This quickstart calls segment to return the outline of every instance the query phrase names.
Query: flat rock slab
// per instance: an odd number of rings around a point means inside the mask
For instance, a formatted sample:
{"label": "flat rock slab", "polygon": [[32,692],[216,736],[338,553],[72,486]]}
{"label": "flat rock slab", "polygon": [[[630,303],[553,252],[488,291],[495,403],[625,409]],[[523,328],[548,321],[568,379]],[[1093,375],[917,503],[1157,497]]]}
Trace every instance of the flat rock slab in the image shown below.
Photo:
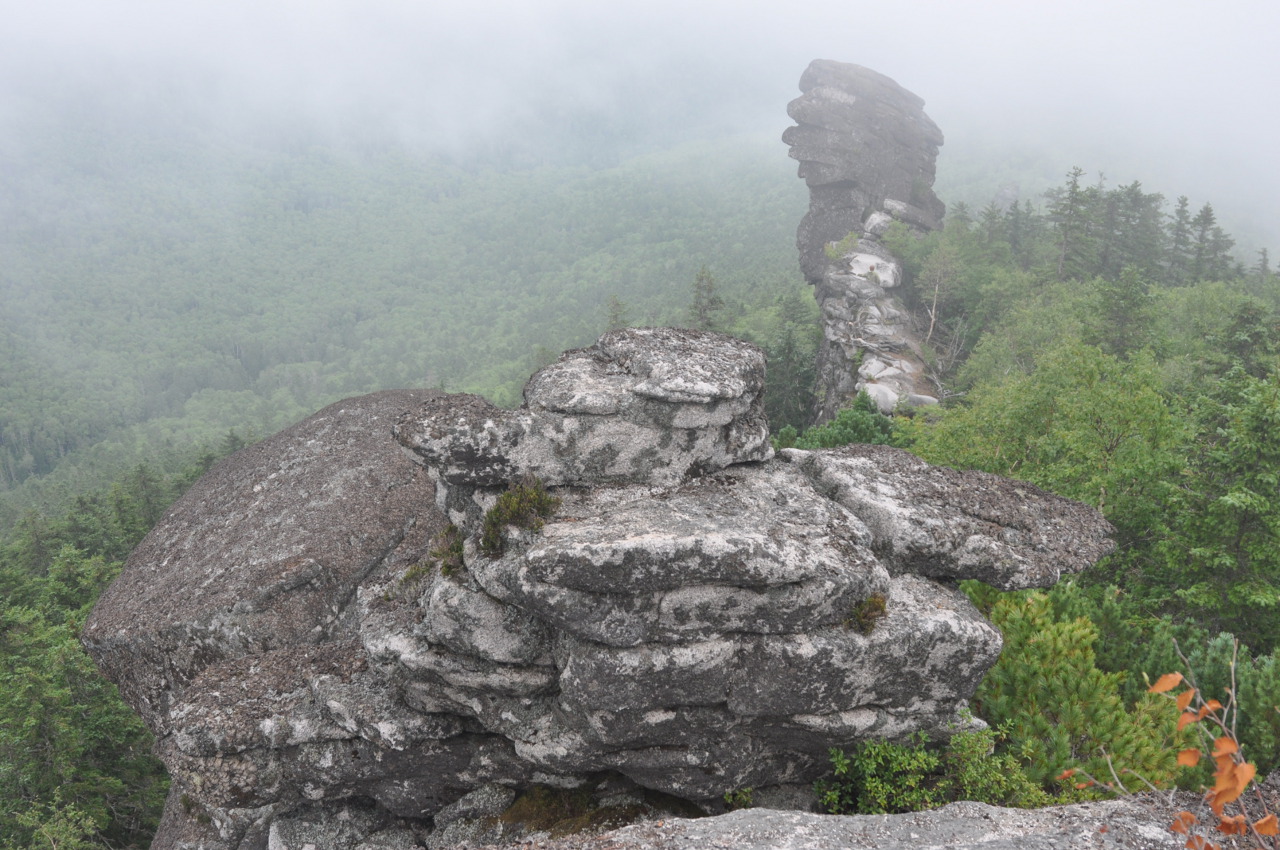
{"label": "flat rock slab", "polygon": [[707,850],[968,850],[1169,850],[1182,847],[1184,841],[1167,829],[1175,811],[1162,798],[1143,795],[1125,799],[1032,810],[1008,809],[970,802],[959,802],[926,812],[892,815],[833,816],[791,811],[748,809],[710,818],[641,824],[591,837],[577,837],[508,845],[494,850]]}

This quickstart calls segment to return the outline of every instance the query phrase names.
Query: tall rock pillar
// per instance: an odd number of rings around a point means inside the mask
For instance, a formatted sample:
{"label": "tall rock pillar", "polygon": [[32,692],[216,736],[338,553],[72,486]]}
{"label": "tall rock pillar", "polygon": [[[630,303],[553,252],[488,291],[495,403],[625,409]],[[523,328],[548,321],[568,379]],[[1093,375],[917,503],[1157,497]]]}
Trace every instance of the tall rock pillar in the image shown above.
{"label": "tall rock pillar", "polygon": [[[788,115],[797,122],[782,135],[810,191],[810,208],[798,228],[797,239],[801,268],[823,310],[824,336],[819,350],[816,422],[828,421],[862,389],[887,413],[902,404],[919,405],[936,402],[910,315],[893,293],[901,280],[901,265],[878,240],[895,220],[921,233],[939,228],[945,207],[932,191],[942,133],[923,111],[923,100],[882,74],[857,65],[815,59],[800,78],[801,95],[788,105]],[[836,259],[829,258],[828,247],[843,242]]]}

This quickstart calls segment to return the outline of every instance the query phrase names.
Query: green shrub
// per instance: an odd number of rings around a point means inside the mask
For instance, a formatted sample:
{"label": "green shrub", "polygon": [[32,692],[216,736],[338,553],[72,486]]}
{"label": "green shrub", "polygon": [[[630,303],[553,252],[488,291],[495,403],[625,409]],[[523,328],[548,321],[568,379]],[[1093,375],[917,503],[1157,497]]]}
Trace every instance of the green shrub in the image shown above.
{"label": "green shrub", "polygon": [[724,792],[723,799],[727,808],[731,811],[750,808],[753,806],[753,790],[752,786]]}
{"label": "green shrub", "polygon": [[[849,406],[841,410],[831,422],[808,429],[794,441],[794,447],[802,449],[833,448],[855,443],[889,445],[893,432],[893,420],[881,413],[865,391],[861,391]],[[779,432],[779,442],[783,435]]]}
{"label": "green shrub", "polygon": [[1029,778],[1017,753],[1008,750],[998,751],[998,747],[1009,737],[1004,730],[983,730],[958,733],[952,738],[944,754],[947,796],[952,800],[970,800],[996,805],[1027,808],[1049,805],[1054,801],[1043,789]]}
{"label": "green shrub", "polygon": [[831,814],[874,814],[919,811],[959,800],[970,800],[1003,806],[1032,807],[1047,805],[1054,800],[1024,773],[1017,753],[997,750],[1005,738],[1004,733],[986,729],[956,733],[944,747],[931,746],[927,736],[918,733],[902,744],[877,739],[860,743],[849,753],[833,748],[830,752],[834,776],[816,784],[820,804]]}
{"label": "green shrub", "polygon": [[496,503],[484,516],[479,550],[490,558],[500,557],[505,549],[505,530],[509,525],[537,531],[562,503],[559,498],[548,493],[539,480],[530,478],[518,484],[511,485],[508,490],[499,496]]}
{"label": "green shrub", "polygon": [[772,439],[772,445],[775,451],[795,447],[799,434],[796,428],[792,425],[786,425],[778,431]]}
{"label": "green shrub", "polygon": [[829,261],[835,262],[840,260],[846,256],[857,251],[859,240],[858,236],[855,232],[851,232],[843,238],[836,242],[827,243],[824,247],[824,252]]}
{"label": "green shrub", "polygon": [[991,607],[991,619],[1002,631],[1005,643],[1002,654],[979,688],[974,701],[976,712],[988,722],[1006,728],[1015,750],[1024,757],[1027,776],[1045,788],[1054,788],[1055,778],[1065,769],[1081,767],[1093,776],[1108,777],[1111,771],[1133,770],[1157,785],[1168,786],[1177,772],[1174,723],[1167,706],[1149,694],[1127,707],[1119,689],[1126,674],[1104,672],[1096,667],[1093,647],[1098,631],[1086,618],[1058,619],[1045,593],[1006,594]]}
{"label": "green shrub", "polygon": [[844,624],[849,627],[854,628],[862,635],[869,635],[874,629],[879,620],[886,616],[887,599],[883,593],[874,593],[854,607],[853,616]]}
{"label": "green shrub", "polygon": [[464,565],[463,558],[464,538],[460,531],[454,524],[450,523],[435,539],[433,548],[429,552],[429,557],[439,564],[441,574],[447,577],[462,569]]}
{"label": "green shrub", "polygon": [[942,804],[943,798],[936,788],[935,776],[940,770],[942,763],[939,753],[926,747],[928,740],[923,734],[917,734],[906,744],[897,744],[883,740],[870,740],[857,744],[850,753],[834,748],[830,750],[833,778],[819,782],[816,788],[820,803],[831,814],[873,814],[918,811]]}
{"label": "green shrub", "polygon": [[447,577],[463,569],[464,538],[461,532],[453,523],[449,523],[432,541],[432,546],[426,558],[408,569],[401,580],[401,585],[409,585],[426,576],[438,568],[441,574]]}

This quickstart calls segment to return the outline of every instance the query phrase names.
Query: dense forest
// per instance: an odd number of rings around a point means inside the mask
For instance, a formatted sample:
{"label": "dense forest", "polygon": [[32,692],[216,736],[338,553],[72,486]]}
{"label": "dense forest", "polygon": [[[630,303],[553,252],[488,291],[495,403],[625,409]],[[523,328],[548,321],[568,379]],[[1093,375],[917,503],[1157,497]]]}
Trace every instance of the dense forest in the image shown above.
{"label": "dense forest", "polygon": [[[1210,694],[1236,681],[1242,743],[1263,771],[1280,765],[1280,371],[1280,284],[1265,251],[1243,256],[1209,204],[1106,181],[1058,163],[1065,178],[1043,196],[952,204],[943,231],[922,238],[896,230],[888,240],[906,267],[905,299],[934,323],[929,360],[947,401],[938,411],[889,418],[856,403],[831,424],[807,430],[817,311],[797,272],[793,234],[808,198],[776,137],[688,141],[583,164],[440,156],[397,147],[156,140],[120,127],[117,132],[48,135],[0,173],[0,586],[6,663],[0,689],[0,847],[144,847],[164,796],[165,779],[142,728],[80,650],[75,636],[94,599],[167,505],[218,458],[343,396],[392,386],[438,386],[516,405],[524,378],[564,348],[586,344],[611,325],[664,324],[709,327],[756,341],[769,354],[768,410],[780,443],[812,448],[858,441],[894,443],[937,463],[1013,476],[1099,507],[1117,529],[1118,550],[1095,569],[1046,593],[1001,594],[971,586],[970,596],[1004,631],[1007,649],[973,705],[1045,800],[1088,795],[1056,779],[1067,766],[1133,768],[1157,784],[1202,782],[1204,772],[1177,768],[1173,715],[1145,692],[1144,678],[1185,667],[1179,647]],[[953,182],[995,190],[966,172]]]}
{"label": "dense forest", "polygon": [[6,175],[0,222],[0,487],[0,527],[10,526],[27,506],[55,504],[87,481],[101,483],[142,461],[172,472],[182,465],[185,447],[218,439],[228,431],[266,435],[338,398],[387,387],[430,386],[484,393],[500,404],[516,405],[528,373],[564,349],[593,341],[613,317],[641,325],[680,322],[695,272],[707,264],[733,303],[803,295],[790,245],[806,196],[775,139],[740,139],[718,144],[694,142],[593,168],[557,164],[519,169],[392,150],[202,144],[176,150],[123,132],[91,137],[55,138]]}

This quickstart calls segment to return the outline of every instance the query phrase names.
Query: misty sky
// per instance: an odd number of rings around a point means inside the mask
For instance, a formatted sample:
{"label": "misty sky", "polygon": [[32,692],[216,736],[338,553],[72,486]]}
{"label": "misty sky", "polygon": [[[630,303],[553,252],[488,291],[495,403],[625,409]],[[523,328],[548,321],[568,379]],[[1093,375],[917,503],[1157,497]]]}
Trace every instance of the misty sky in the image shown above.
{"label": "misty sky", "polygon": [[1194,205],[1211,200],[1230,231],[1248,216],[1275,252],[1280,243],[1280,170],[1272,153],[1280,128],[1272,87],[1280,81],[1280,3],[1270,0],[1128,2],[1117,0],[1034,3],[1021,0],[910,0],[789,3],[752,0],[650,0],[642,4],[541,0],[396,2],[389,0],[5,0],[0,35],[0,131],[35,98],[82,87],[105,105],[158,99],[157,109],[211,115],[228,126],[284,111],[336,128],[358,125],[443,145],[497,138],[530,115],[623,108],[664,133],[663,121],[693,111],[717,132],[780,133],[789,123],[784,109],[808,60],[819,57],[866,64],[922,96],[948,140],[940,167],[978,145],[1037,146],[1091,172],[1103,167],[1114,182],[1140,179],[1149,190],[1189,194]]}

